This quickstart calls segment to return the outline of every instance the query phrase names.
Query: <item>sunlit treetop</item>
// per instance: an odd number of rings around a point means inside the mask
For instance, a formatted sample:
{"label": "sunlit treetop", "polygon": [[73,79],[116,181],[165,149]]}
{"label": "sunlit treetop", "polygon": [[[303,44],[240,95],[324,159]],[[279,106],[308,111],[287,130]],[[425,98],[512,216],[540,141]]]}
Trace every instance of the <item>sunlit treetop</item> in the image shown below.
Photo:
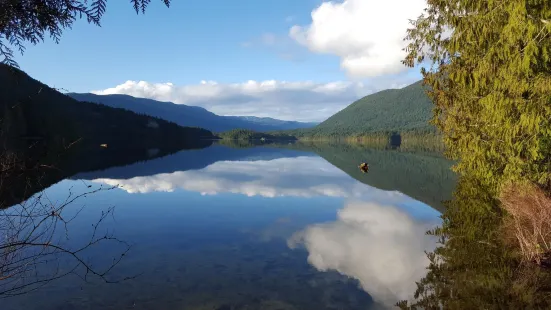
{"label": "sunlit treetop", "polygon": [[[45,36],[49,35],[57,44],[65,28],[71,28],[76,19],[85,17],[88,22],[100,26],[101,19],[106,9],[106,0],[97,0],[93,1],[81,0],[2,0],[0,4],[0,62],[17,67],[17,63],[14,60],[14,48],[23,54],[25,50],[25,43],[36,44],[44,40]],[[137,14],[144,13],[151,0],[130,0]],[[168,8],[171,0],[161,0]]]}
{"label": "sunlit treetop", "polygon": [[409,42],[405,64],[411,66],[418,64],[429,65],[422,72],[430,90],[429,94],[435,104],[433,123],[443,132],[450,157],[460,160],[455,169],[462,173],[473,173],[482,179],[486,184],[498,187],[508,180],[529,180],[551,189],[551,1],[544,0],[428,0],[426,12],[413,22],[406,38]]}

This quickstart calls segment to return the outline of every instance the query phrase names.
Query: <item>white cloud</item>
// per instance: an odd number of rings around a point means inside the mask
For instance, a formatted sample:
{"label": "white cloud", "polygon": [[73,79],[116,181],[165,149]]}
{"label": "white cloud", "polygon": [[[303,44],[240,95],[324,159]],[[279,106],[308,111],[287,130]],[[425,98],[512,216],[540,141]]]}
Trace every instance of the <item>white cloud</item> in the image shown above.
{"label": "white cloud", "polygon": [[196,84],[178,86],[171,83],[153,83],[145,81],[129,81],[111,88],[90,91],[99,95],[113,94],[125,94],[137,97],[166,101],[194,106],[199,106],[219,115],[232,115],[270,117],[286,120],[311,121],[322,121],[344,108],[359,98],[380,90],[408,84],[415,80],[411,77],[405,75],[384,79],[379,79],[368,84],[360,82],[340,81],[324,83],[318,83],[310,81],[298,81],[294,82],[270,80],[264,81],[257,81],[251,80],[241,83],[222,84],[215,81],[202,81]]}
{"label": "white cloud", "polygon": [[99,95],[111,94],[124,94],[139,97],[203,107],[214,113],[221,115],[239,115],[248,116],[271,117],[287,120],[314,121],[321,121],[339,111],[356,100],[373,92],[376,88],[355,82],[343,82],[317,83],[307,81],[297,82],[277,81],[273,80],[263,81],[255,81],[251,80],[243,83],[223,84],[212,81],[202,81],[198,84],[178,86],[171,83],[152,83],[144,81],[129,81],[111,88],[91,91]]}
{"label": "white cloud", "polygon": [[298,43],[306,46],[313,52],[337,55],[341,58],[341,67],[354,77],[371,77],[401,72],[408,69],[400,61],[404,59],[405,53],[402,49],[407,45],[403,40],[409,27],[409,19],[415,19],[421,14],[426,6],[426,0],[345,0],[341,2],[324,2],[311,12],[312,22],[309,26],[292,26],[288,34]]}
{"label": "white cloud", "polygon": [[412,297],[416,287],[415,282],[421,279],[426,273],[426,268],[429,262],[424,252],[433,250],[436,244],[435,239],[426,235],[425,231],[435,226],[439,221],[436,215],[422,220],[415,219],[403,210],[388,202],[382,204],[374,202],[351,202],[339,211],[335,222],[312,225],[292,236],[288,241],[289,247],[294,248],[300,245],[304,245],[309,253],[308,262],[320,271],[335,270],[340,273],[357,279],[364,290],[370,294],[376,302],[391,307],[399,300],[408,299]]}

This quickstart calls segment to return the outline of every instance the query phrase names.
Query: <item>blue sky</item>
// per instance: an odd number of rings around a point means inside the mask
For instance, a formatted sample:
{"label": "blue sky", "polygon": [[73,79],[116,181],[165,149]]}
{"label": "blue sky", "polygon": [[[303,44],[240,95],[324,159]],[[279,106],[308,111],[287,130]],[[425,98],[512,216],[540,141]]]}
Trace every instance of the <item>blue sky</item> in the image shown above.
{"label": "blue sky", "polygon": [[[285,119],[310,120],[322,120],[349,104],[354,100],[377,90],[400,87],[417,80],[420,76],[417,69],[408,71],[396,64],[401,56],[392,58],[392,69],[384,63],[399,51],[388,38],[396,37],[395,19],[400,19],[403,31],[405,15],[392,10],[399,3],[416,3],[416,9],[422,0],[391,0],[385,5],[372,0],[347,0],[331,3],[318,0],[240,0],[174,1],[169,9],[159,0],[153,0],[145,14],[137,15],[127,1],[110,0],[100,28],[86,23],[85,19],[77,21],[73,28],[65,31],[59,45],[48,39],[43,43],[28,47],[24,55],[16,57],[22,69],[35,78],[51,86],[74,92],[121,93],[191,105],[200,105],[218,114],[270,116]],[[231,105],[233,97],[253,91],[258,95],[258,101]],[[413,5],[402,5],[404,13]],[[304,107],[303,113],[298,115],[295,110]],[[340,83],[338,91],[333,88],[336,82]],[[291,85],[281,83],[284,81],[296,83]],[[282,88],[286,96],[279,95]]]}

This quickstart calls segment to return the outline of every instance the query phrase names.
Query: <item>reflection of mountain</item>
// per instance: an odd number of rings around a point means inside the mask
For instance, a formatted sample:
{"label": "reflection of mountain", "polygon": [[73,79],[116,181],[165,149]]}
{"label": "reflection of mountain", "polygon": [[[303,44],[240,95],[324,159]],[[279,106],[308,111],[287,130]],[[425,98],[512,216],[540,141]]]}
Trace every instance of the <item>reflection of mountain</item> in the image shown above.
{"label": "reflection of mountain", "polygon": [[[452,162],[440,156],[428,154],[403,152],[391,150],[381,150],[346,144],[312,143],[298,143],[291,145],[286,145],[282,147],[314,152],[355,179],[365,184],[384,190],[397,190],[415,199],[425,203],[441,211],[444,209],[442,201],[451,199],[451,195],[457,181],[456,175],[450,169]],[[366,161],[370,164],[369,173],[362,173],[358,168],[359,163]]]}
{"label": "reflection of mountain", "polygon": [[149,161],[137,163],[128,167],[114,167],[101,171],[97,171],[77,174],[71,178],[76,179],[95,179],[99,178],[126,179],[142,176],[149,176],[179,171],[196,170],[201,169],[220,161],[245,161],[268,160],[279,158],[289,158],[301,156],[314,156],[314,155],[304,151],[280,149],[273,149],[260,147],[242,148],[234,148],[218,145],[214,145],[208,148],[195,150],[187,150],[164,157]]}
{"label": "reflection of mountain", "polygon": [[384,201],[394,201],[405,197],[410,198],[398,192],[384,191],[363,185],[319,157],[300,156],[291,158],[287,157],[268,160],[242,161],[219,161],[200,170],[177,171],[166,173],[122,179],[106,178],[97,178],[92,181],[113,185],[119,185],[125,190],[130,193],[171,192],[177,190],[182,190],[200,193],[204,195],[212,195],[228,193],[239,194],[248,196],[275,197],[338,197],[342,198],[361,197],[373,199],[378,198]]}
{"label": "reflection of mountain", "polygon": [[24,158],[25,161],[34,161],[38,160],[42,165],[30,170],[25,170],[21,173],[14,173],[5,180],[5,184],[10,184],[9,188],[6,186],[0,190],[0,208],[8,207],[24,200],[36,193],[66,178],[85,171],[93,171],[105,169],[116,166],[128,166],[134,164],[138,166],[140,162],[161,157],[183,149],[196,149],[208,147],[213,142],[208,140],[201,140],[193,143],[186,147],[156,149],[136,148],[131,150],[119,148],[92,149],[84,150],[77,148],[71,149],[63,153],[59,153],[57,157],[44,159],[40,158]]}
{"label": "reflection of mountain", "polygon": [[[115,167],[107,170],[80,174],[72,177],[93,180],[113,185],[120,184],[126,191],[134,193],[145,193],[155,191],[171,191],[179,189],[207,194],[228,193],[236,193],[252,196],[258,195],[266,197],[286,196],[303,197],[323,196],[332,197],[361,197],[385,194],[385,199],[390,199],[401,192],[419,201],[441,210],[440,201],[448,198],[455,183],[454,174],[449,171],[450,162],[440,157],[384,150],[352,148],[346,145],[312,145],[296,144],[276,147],[233,148],[217,145],[201,150],[185,151],[154,160],[135,164],[128,167]],[[373,167],[368,174],[362,174],[357,167],[357,163],[367,158]],[[321,158],[304,151],[315,151],[323,157]],[[373,191],[372,186],[389,192]],[[371,186],[367,187],[355,180]]]}

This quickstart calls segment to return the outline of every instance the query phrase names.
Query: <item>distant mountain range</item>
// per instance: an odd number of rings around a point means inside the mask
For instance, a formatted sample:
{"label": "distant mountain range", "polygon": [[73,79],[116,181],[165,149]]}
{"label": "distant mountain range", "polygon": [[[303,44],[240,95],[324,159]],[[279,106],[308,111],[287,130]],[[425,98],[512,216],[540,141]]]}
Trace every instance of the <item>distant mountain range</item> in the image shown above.
{"label": "distant mountain range", "polygon": [[375,133],[394,132],[417,132],[422,133],[435,132],[435,129],[429,122],[432,117],[433,104],[426,93],[421,80],[401,89],[388,89],[364,97],[354,102],[315,127],[304,129],[299,129],[286,132],[297,137],[313,137],[366,135]]}
{"label": "distant mountain range", "polygon": [[126,109],[138,113],[158,117],[185,126],[192,126],[204,128],[218,133],[241,129],[263,132],[282,133],[299,138],[314,138],[355,136],[394,132],[435,133],[435,128],[429,122],[432,117],[433,104],[427,94],[421,80],[401,89],[387,89],[361,98],[321,123],[307,123],[292,121],[285,121],[265,117],[243,116],[223,116],[217,115],[203,108],[123,95],[98,95],[87,93],[68,93],[67,95],[81,101],[94,102],[113,107]]}
{"label": "distant mountain range", "polygon": [[55,146],[64,149],[75,141],[80,141],[78,145],[89,145],[95,148],[99,148],[100,144],[108,144],[110,149],[114,148],[171,147],[186,146],[193,141],[214,138],[212,132],[199,128],[184,127],[164,119],[132,112],[124,109],[119,109],[100,104],[88,102],[80,102],[53,89],[31,77],[22,71],[0,63],[0,133],[5,146],[15,147],[17,143],[21,148],[23,141],[37,140],[46,142],[50,148]]}
{"label": "distant mountain range", "polygon": [[307,123],[292,121],[286,121],[265,117],[243,116],[223,116],[217,115],[201,107],[172,103],[143,98],[138,98],[127,95],[99,95],[88,93],[67,93],[67,95],[77,100],[82,101],[100,103],[112,107],[120,108],[132,111],[136,113],[157,117],[170,121],[183,126],[200,127],[216,132],[221,132],[239,128],[257,131],[267,131],[296,129],[312,127],[319,123]]}

